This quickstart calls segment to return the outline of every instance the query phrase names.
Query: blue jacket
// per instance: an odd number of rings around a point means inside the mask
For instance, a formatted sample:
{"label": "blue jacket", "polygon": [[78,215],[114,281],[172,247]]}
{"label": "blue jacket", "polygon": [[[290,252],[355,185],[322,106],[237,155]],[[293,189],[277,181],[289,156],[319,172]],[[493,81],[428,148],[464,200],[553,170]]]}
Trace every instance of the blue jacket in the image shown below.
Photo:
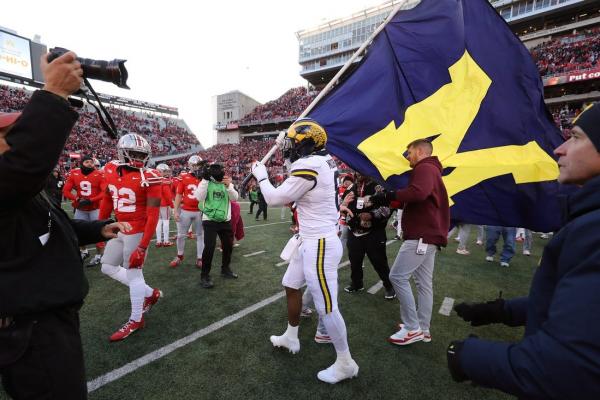
{"label": "blue jacket", "polygon": [[516,344],[494,342],[471,338],[466,340],[460,356],[461,366],[474,383],[499,389],[522,398],[531,399],[600,399],[600,177],[595,177],[567,199],[566,223],[545,248],[540,265],[534,276],[528,297],[506,301],[506,308],[512,320],[509,325],[526,325],[524,338]]}

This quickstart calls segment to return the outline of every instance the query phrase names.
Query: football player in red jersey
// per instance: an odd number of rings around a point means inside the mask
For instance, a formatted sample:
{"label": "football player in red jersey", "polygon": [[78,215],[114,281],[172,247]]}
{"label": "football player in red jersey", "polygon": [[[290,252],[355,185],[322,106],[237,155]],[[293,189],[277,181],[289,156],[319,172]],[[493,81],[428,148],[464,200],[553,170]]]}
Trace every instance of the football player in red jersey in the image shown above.
{"label": "football player in red jersey", "polygon": [[174,244],[169,240],[169,227],[171,211],[173,205],[171,170],[167,164],[162,163],[162,164],[157,165],[156,169],[163,178],[161,190],[162,191],[159,217],[159,221],[156,228],[156,247],[169,247]]}
{"label": "football player in red jersey", "polygon": [[202,222],[202,216],[198,207],[198,201],[193,195],[201,181],[202,168],[205,164],[199,156],[193,154],[188,161],[189,172],[180,174],[181,182],[178,184],[177,193],[174,203],[174,216],[177,223],[177,256],[169,263],[173,269],[183,262],[184,254],[185,238],[189,228],[192,226],[196,235],[196,244],[197,250],[196,267],[202,268],[202,253],[204,249],[204,242]]}
{"label": "football player in red jersey", "polygon": [[155,171],[145,168],[150,157],[151,149],[149,143],[139,134],[126,134],[120,138],[117,147],[120,164],[109,163],[105,169],[106,190],[101,204],[100,218],[108,218],[113,210],[118,222],[128,222],[132,228],[129,232],[120,232],[117,237],[108,242],[102,259],[102,273],[130,287],[131,313],[129,320],[109,338],[111,342],[125,339],[132,333],[144,327],[144,318],[143,313],[149,310],[162,296],[162,291],[149,287],[145,282],[142,270],[147,248],[154,233],[159,217],[159,210],[161,199],[161,179]]}
{"label": "football player in red jersey", "polygon": [[[100,202],[103,196],[101,185],[103,177],[102,173],[94,167],[94,160],[91,156],[87,155],[82,157],[81,162],[81,167],[71,171],[63,188],[63,196],[71,200],[74,210],[75,208],[74,218],[89,221],[98,221]],[[82,259],[88,258],[89,254],[86,247],[80,248]],[[88,266],[96,265],[100,259],[98,252]]]}

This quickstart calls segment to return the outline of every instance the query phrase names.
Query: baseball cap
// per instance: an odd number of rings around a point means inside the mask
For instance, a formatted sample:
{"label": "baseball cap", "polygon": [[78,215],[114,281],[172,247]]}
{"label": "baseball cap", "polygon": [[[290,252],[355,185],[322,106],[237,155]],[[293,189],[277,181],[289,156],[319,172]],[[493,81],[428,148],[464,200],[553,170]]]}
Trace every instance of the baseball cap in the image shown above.
{"label": "baseball cap", "polygon": [[3,128],[13,124],[21,115],[21,113],[19,112],[8,113],[0,112],[0,128]]}

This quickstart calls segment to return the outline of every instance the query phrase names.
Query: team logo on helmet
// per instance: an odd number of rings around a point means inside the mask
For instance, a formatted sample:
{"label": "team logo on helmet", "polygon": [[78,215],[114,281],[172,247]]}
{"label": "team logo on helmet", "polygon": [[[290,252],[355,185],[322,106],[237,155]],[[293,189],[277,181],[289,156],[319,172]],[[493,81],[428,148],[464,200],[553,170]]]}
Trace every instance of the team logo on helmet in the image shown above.
{"label": "team logo on helmet", "polygon": [[193,155],[189,158],[188,162],[188,166],[191,172],[196,171],[200,169],[203,164],[203,161],[201,157],[197,155]]}
{"label": "team logo on helmet", "polygon": [[295,121],[288,129],[286,138],[290,139],[298,144],[311,138],[314,143],[314,149],[319,150],[325,147],[327,140],[327,135],[325,129],[315,121],[309,118],[305,118]]}
{"label": "team logo on helmet", "polygon": [[151,148],[148,142],[145,138],[137,134],[131,133],[125,135],[120,138],[117,147],[118,157],[120,162],[135,168],[142,168],[146,166],[151,156]]}

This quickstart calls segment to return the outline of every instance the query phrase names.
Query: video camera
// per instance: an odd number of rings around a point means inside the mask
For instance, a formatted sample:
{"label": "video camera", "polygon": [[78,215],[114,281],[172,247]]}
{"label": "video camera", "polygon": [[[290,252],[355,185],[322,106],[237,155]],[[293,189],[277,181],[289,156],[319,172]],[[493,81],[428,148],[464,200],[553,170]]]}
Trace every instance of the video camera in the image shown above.
{"label": "video camera", "polygon": [[202,179],[209,180],[215,182],[220,182],[223,180],[225,173],[223,166],[220,164],[215,163],[208,165],[208,164],[203,167],[202,174]]}

